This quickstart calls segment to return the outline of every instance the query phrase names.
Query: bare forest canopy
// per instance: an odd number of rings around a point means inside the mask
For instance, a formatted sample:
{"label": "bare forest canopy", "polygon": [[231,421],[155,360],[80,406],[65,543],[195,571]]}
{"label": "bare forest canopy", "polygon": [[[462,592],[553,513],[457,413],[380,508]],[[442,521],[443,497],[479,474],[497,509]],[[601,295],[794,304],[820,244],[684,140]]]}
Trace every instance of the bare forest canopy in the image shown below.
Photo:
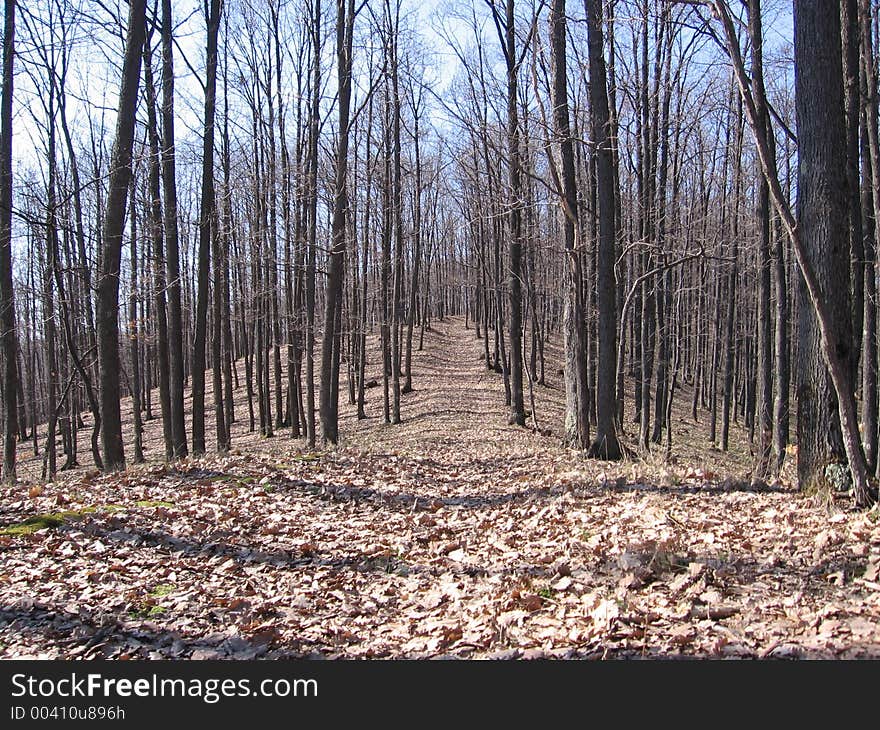
{"label": "bare forest canopy", "polygon": [[[33,452],[41,479],[87,463],[111,472],[141,461],[230,452],[236,425],[310,449],[344,440],[339,401],[392,425],[407,421],[407,394],[420,388],[411,365],[433,323],[457,316],[479,341],[482,366],[502,383],[507,420],[599,460],[674,459],[680,419],[709,424],[703,445],[726,452],[739,429],[749,442],[748,480],[771,485],[794,458],[801,490],[844,490],[860,508],[875,501],[878,451],[876,224],[880,201],[877,76],[877,6],[868,0],[815,3],[638,0],[495,0],[420,3],[401,0],[172,0],[6,2],[4,40],[0,267],[5,479],[15,482],[16,461]],[[560,375],[565,404],[559,418],[548,423],[539,407],[550,374]],[[145,423],[161,422],[161,439],[145,443]],[[560,342],[561,358],[548,360],[550,342]]]}

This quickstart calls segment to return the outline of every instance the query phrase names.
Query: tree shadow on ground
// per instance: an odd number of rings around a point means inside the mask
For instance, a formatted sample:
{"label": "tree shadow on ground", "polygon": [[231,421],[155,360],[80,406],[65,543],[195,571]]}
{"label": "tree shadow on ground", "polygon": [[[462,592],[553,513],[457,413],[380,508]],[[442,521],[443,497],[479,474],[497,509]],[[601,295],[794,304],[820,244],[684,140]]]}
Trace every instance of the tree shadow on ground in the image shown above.
{"label": "tree shadow on ground", "polygon": [[74,613],[51,603],[28,599],[21,599],[15,603],[0,607],[0,630],[17,634],[29,639],[31,645],[45,646],[63,650],[67,659],[85,655],[95,658],[117,658],[123,653],[134,659],[158,658],[154,651],[162,658],[191,658],[194,652],[202,652],[202,658],[232,659],[277,658],[307,658],[318,654],[315,643],[298,638],[284,642],[276,642],[269,636],[251,637],[220,631],[203,635],[195,635],[179,629],[162,629],[154,624],[111,611],[82,608]]}
{"label": "tree shadow on ground", "polygon": [[631,482],[626,480],[608,481],[595,487],[601,490],[625,493],[641,492],[646,493],[660,493],[668,495],[711,494],[747,493],[760,494],[791,494],[796,490],[778,485],[768,485],[762,482],[754,484],[744,480],[727,479],[720,482],[712,482],[708,481],[701,484],[680,484],[668,486],[646,483]]}
{"label": "tree shadow on ground", "polygon": [[[344,645],[332,646],[300,638],[281,640],[264,637],[248,637],[221,632],[199,636],[181,630],[163,629],[143,623],[129,625],[125,619],[111,612],[93,612],[84,610],[74,613],[50,603],[24,599],[0,608],[0,631],[23,636],[31,645],[54,648],[66,658],[117,658],[182,660],[205,658],[234,660],[328,658],[343,657]],[[778,642],[760,651],[743,646],[727,654],[698,651],[690,653],[665,650],[662,646],[626,647],[593,642],[589,647],[562,649],[554,657],[563,660],[662,660],[671,661],[757,659],[780,660],[827,659],[839,658],[835,652],[803,646],[795,639]],[[488,657],[500,660],[517,660],[528,658],[529,654],[522,649],[499,646]],[[865,645],[847,648],[848,658],[880,658],[880,646]],[[466,659],[474,653],[472,647],[457,652],[437,653],[433,657],[447,659]],[[554,654],[539,652],[535,658],[552,659]]]}
{"label": "tree shadow on ground", "polygon": [[[393,574],[400,576],[417,575],[432,579],[442,574],[452,572],[475,577],[495,575],[507,578],[512,584],[522,580],[550,580],[555,574],[555,567],[543,564],[532,564],[524,561],[501,569],[489,569],[474,561],[462,562],[446,559],[442,564],[421,562],[391,553],[367,554],[356,552],[341,555],[318,549],[309,549],[307,555],[291,544],[290,549],[271,549],[259,544],[236,543],[229,540],[235,536],[230,530],[216,531],[203,540],[173,535],[162,530],[130,528],[124,531],[107,527],[97,520],[76,524],[77,530],[110,545],[114,544],[136,549],[159,550],[186,558],[202,560],[215,557],[234,560],[240,567],[263,565],[277,570],[310,571],[322,569],[338,572]],[[73,529],[70,525],[58,529]]]}

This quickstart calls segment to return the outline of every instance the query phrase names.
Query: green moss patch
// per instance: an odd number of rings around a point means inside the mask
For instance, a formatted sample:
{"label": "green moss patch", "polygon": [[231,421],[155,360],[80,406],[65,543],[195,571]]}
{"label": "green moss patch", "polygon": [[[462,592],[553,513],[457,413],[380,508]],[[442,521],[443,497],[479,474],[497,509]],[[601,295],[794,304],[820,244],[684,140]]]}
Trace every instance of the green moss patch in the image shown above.
{"label": "green moss patch", "polygon": [[296,461],[307,462],[312,462],[317,461],[321,459],[322,455],[321,453],[313,452],[305,453],[301,455],[293,457]]}
{"label": "green moss patch", "polygon": [[43,529],[60,527],[65,522],[81,518],[86,515],[97,511],[96,507],[87,507],[77,511],[66,511],[55,513],[46,513],[30,517],[19,523],[0,528],[0,535],[14,536],[29,535]]}
{"label": "green moss patch", "polygon": [[146,604],[147,603],[135,606],[129,609],[129,614],[134,618],[139,618],[144,619],[160,617],[166,613],[166,609],[162,606]]}
{"label": "green moss patch", "polygon": [[[86,515],[98,512],[112,513],[128,509],[127,505],[117,504],[109,504],[105,505],[85,507],[79,510],[70,510],[53,513],[40,514],[29,517],[21,522],[5,526],[0,528],[0,535],[11,536],[19,536],[30,535],[42,529],[58,528],[64,523],[82,518]],[[174,506],[172,502],[162,501],[142,500],[134,503],[134,507],[147,508],[155,508],[160,507],[169,508]]]}

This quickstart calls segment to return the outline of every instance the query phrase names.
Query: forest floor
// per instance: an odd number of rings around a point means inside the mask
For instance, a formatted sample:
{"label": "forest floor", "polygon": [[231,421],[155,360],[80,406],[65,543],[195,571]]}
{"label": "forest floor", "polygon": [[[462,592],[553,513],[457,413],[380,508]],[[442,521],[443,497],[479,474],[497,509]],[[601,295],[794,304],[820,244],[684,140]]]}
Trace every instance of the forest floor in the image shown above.
{"label": "forest floor", "polygon": [[[403,425],[383,424],[381,387],[368,390],[367,420],[357,421],[352,406],[342,405],[339,447],[310,453],[285,430],[269,440],[248,433],[244,391],[239,389],[231,455],[163,464],[159,419],[147,423],[147,463],[110,476],[85,468],[63,473],[51,484],[38,481],[39,461],[22,445],[21,484],[0,494],[0,658],[188,658],[375,657],[607,658],[666,657],[795,658],[880,658],[880,523],[877,512],[850,512],[845,501],[802,496],[786,480],[762,489],[748,486],[751,457],[743,429],[735,426],[729,453],[710,448],[706,420],[690,421],[688,390],[679,393],[672,457],[604,464],[558,446],[563,402],[558,349],[548,351],[547,386],[534,387],[539,431],[508,426],[501,377],[486,370],[475,334],[456,318],[434,323],[413,363],[415,391],[402,397]],[[89,457],[83,437],[80,459]]]}

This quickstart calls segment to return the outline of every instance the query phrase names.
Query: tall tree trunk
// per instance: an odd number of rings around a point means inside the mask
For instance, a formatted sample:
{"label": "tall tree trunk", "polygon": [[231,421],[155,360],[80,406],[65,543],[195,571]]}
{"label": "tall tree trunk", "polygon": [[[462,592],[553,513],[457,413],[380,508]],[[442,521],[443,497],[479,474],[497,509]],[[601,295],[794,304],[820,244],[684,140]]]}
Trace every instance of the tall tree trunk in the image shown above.
{"label": "tall tree trunk", "polygon": [[[193,454],[199,456],[205,453],[205,382],[209,275],[212,243],[216,238],[216,203],[214,185],[214,149],[216,98],[216,83],[221,0],[212,0],[204,5],[207,12],[206,72],[204,114],[201,198],[200,204],[196,316],[192,366],[192,432]],[[224,414],[222,406],[222,389],[218,389],[213,396],[220,404],[217,428],[218,445],[226,441]],[[215,284],[222,280],[215,272]],[[215,290],[215,298],[221,293]]]}
{"label": "tall tree trunk", "polygon": [[868,149],[866,121],[863,114],[861,138],[864,151],[864,159],[861,188],[863,221],[865,261],[865,286],[862,349],[862,402],[861,415],[866,459],[870,474],[876,474],[878,459],[878,386],[877,380],[878,365],[876,257],[877,245],[875,226],[876,222],[873,201],[873,190],[874,186],[873,167]]}
{"label": "tall tree trunk", "polygon": [[733,383],[736,341],[734,330],[736,314],[736,301],[739,248],[739,203],[741,196],[742,167],[741,163],[742,141],[742,105],[738,97],[735,102],[737,106],[737,113],[735,118],[734,145],[732,164],[733,168],[732,214],[730,226],[731,234],[731,250],[726,281],[726,310],[724,324],[724,359],[722,401],[722,419],[720,439],[720,447],[722,451],[728,451],[734,381]]}
{"label": "tall tree trunk", "polygon": [[225,405],[224,380],[224,323],[229,319],[225,297],[225,283],[228,264],[226,253],[226,239],[216,228],[217,223],[216,206],[215,208],[212,241],[213,256],[212,309],[212,331],[211,354],[213,398],[217,452],[223,454],[227,453],[231,446],[230,425],[227,421],[227,411]]}
{"label": "tall tree trunk", "polygon": [[[218,235],[221,239],[221,255],[222,263],[218,264],[221,273],[222,299],[221,303],[222,317],[222,381],[224,392],[223,402],[226,433],[226,449],[231,448],[231,429],[235,420],[233,384],[234,356],[235,344],[233,339],[230,293],[230,250],[234,236],[231,196],[231,170],[229,124],[228,60],[228,41],[224,46],[223,85],[224,108],[222,142],[223,189],[222,224],[222,233],[218,230]],[[228,39],[228,12],[224,17],[224,31]]]}
{"label": "tall tree trunk", "polygon": [[334,444],[338,441],[338,383],[332,383],[334,371],[338,376],[339,350],[337,335],[338,310],[342,305],[342,300],[346,236],[346,215],[348,208],[347,174],[352,76],[352,50],[354,17],[355,13],[354,0],[337,0],[336,48],[338,80],[338,136],[337,140],[335,186],[331,233],[332,245],[329,257],[322,352],[321,371],[320,410],[323,441]]}
{"label": "tall tree trunk", "polygon": [[[358,355],[357,371],[358,375],[357,395],[356,399],[358,420],[366,419],[365,404],[366,341],[367,333],[368,305],[368,271],[370,255],[371,227],[371,215],[373,208],[372,194],[373,190],[373,164],[367,151],[365,189],[365,206],[362,229],[363,233],[362,243],[363,249],[361,274],[362,284],[361,292]],[[368,101],[366,139],[365,147],[369,151],[373,127],[373,99],[372,94]]]}
{"label": "tall tree trunk", "polygon": [[522,183],[520,139],[518,112],[518,73],[521,61],[517,57],[514,0],[507,0],[504,27],[505,57],[507,64],[507,116],[508,178],[511,196],[508,215],[510,240],[508,280],[510,312],[509,325],[510,357],[509,368],[511,393],[509,423],[524,426],[525,420],[522,364],[522,297],[521,293],[522,265]]}
{"label": "tall tree trunk", "polygon": [[178,231],[178,201],[176,181],[175,117],[174,111],[173,24],[171,9],[171,0],[162,0],[162,176],[164,199],[164,223],[168,297],[169,395],[174,458],[183,458],[188,454],[184,412],[184,361],[179,238]]}
{"label": "tall tree trunk", "polygon": [[406,335],[405,374],[406,379],[403,388],[403,393],[408,393],[413,390],[412,379],[412,348],[419,282],[421,260],[422,238],[422,166],[420,136],[420,120],[421,112],[414,99],[413,103],[414,113],[414,128],[413,135],[415,159],[415,181],[413,219],[413,267],[412,271],[406,322],[407,331]]}
{"label": "tall tree trunk", "polygon": [[58,365],[56,347],[56,324],[54,306],[53,273],[58,248],[57,243],[56,201],[55,186],[55,168],[53,132],[50,128],[47,215],[45,231],[46,239],[46,249],[43,272],[43,317],[47,399],[47,427],[46,446],[43,471],[43,478],[53,479],[57,470],[57,452],[56,448],[57,418]]}
{"label": "tall tree trunk", "polygon": [[[799,147],[797,220],[808,259],[813,268],[833,329],[833,345],[837,355],[849,369],[852,346],[850,299],[849,239],[846,227],[848,207],[846,188],[846,135],[842,76],[839,3],[818,4],[795,0],[796,102]],[[825,482],[825,468],[830,463],[846,459],[837,410],[837,398],[820,351],[820,333],[805,284],[800,282],[797,290],[799,311],[798,322],[798,475],[801,489]]]}
{"label": "tall tree trunk", "polygon": [[[772,338],[770,241],[771,233],[769,186],[757,162],[758,186],[755,213],[758,230],[758,288],[757,317],[758,327],[757,348],[758,388],[757,424],[759,435],[756,464],[753,474],[754,481],[764,481],[767,477],[772,453],[773,405],[772,380],[773,363]],[[761,7],[761,0],[749,0],[749,33],[752,50],[752,70],[753,90],[758,118],[769,136],[772,132],[766,102],[763,74],[763,37]]]}
{"label": "tall tree trunk", "polygon": [[841,38],[845,107],[846,159],[846,175],[848,206],[848,224],[850,263],[852,336],[853,345],[851,355],[851,380],[854,384],[858,382],[864,312],[865,278],[865,257],[862,224],[859,159],[859,138],[861,105],[860,90],[860,38],[858,18],[858,0],[840,0],[842,40]]}
{"label": "tall tree trunk", "polygon": [[597,181],[598,226],[599,230],[597,264],[598,347],[596,405],[597,426],[595,438],[588,453],[595,458],[617,460],[622,456],[615,428],[616,401],[616,353],[617,315],[615,263],[616,258],[615,181],[611,140],[617,134],[610,126],[605,63],[603,52],[602,11],[602,0],[586,0],[590,79],[590,107],[592,136],[595,146]]}
{"label": "tall tree trunk", "polygon": [[152,70],[151,53],[151,45],[148,37],[144,45],[144,72],[148,121],[147,126],[150,154],[148,183],[150,228],[153,247],[153,269],[154,309],[156,316],[159,392],[166,460],[171,460],[174,456],[174,444],[170,406],[168,325],[166,303],[166,289],[164,244],[160,190],[160,156],[156,114],[156,96]]}
{"label": "tall tree trunk", "polygon": [[552,94],[554,131],[558,142],[561,173],[564,246],[565,244],[563,333],[565,358],[563,369],[565,392],[564,444],[570,448],[583,449],[589,444],[590,428],[587,404],[586,356],[584,321],[581,298],[578,291],[582,277],[581,267],[582,255],[578,238],[580,229],[573,146],[569,117],[566,48],[567,33],[565,0],[554,0],[549,14],[551,61],[553,68]]}
{"label": "tall tree trunk", "polygon": [[134,448],[133,463],[138,464],[144,462],[143,445],[143,425],[141,411],[140,342],[140,328],[137,309],[138,299],[137,233],[137,211],[135,189],[135,185],[131,184],[130,215],[130,283],[128,309],[128,327],[129,349],[131,364],[131,373],[129,377],[132,405],[132,411],[134,438]]}
{"label": "tall tree trunk", "polygon": [[125,462],[119,401],[120,397],[119,378],[120,373],[118,316],[119,312],[119,279],[123,229],[125,224],[126,200],[132,173],[131,163],[142,49],[145,36],[146,14],[146,0],[131,0],[128,23],[117,117],[116,136],[110,162],[109,190],[106,204],[96,297],[97,311],[96,323],[97,331],[104,468],[111,471],[125,468]]}
{"label": "tall tree trunk", "polygon": [[311,103],[308,148],[308,234],[306,276],[306,408],[307,442],[310,448],[314,448],[316,443],[314,372],[315,316],[316,307],[315,294],[317,234],[318,164],[318,143],[320,116],[321,78],[320,48],[321,44],[321,0],[312,0],[311,32],[312,60]]}
{"label": "tall tree trunk", "polygon": [[15,305],[12,269],[12,110],[15,20],[16,0],[6,0],[5,5],[2,100],[0,100],[0,332],[0,355],[3,367],[3,394],[4,413],[3,426],[4,442],[1,479],[3,483],[14,484],[16,477],[16,455],[18,432],[18,393],[19,381]]}
{"label": "tall tree trunk", "polygon": [[870,236],[866,243],[865,295],[864,300],[863,374],[862,413],[866,454],[869,470],[874,474],[878,468],[878,423],[877,344],[876,262],[876,257],[880,249],[880,226],[878,222],[880,207],[880,134],[878,118],[878,76],[872,36],[872,14],[869,0],[859,0],[859,18],[861,57],[861,79],[863,87],[864,105],[863,134],[867,149],[864,164],[864,176],[868,193],[863,207],[873,213],[865,216],[866,226],[869,230]]}
{"label": "tall tree trunk", "polygon": [[391,401],[390,392],[392,368],[391,304],[391,252],[393,228],[392,161],[392,146],[393,126],[391,118],[392,112],[392,101],[387,78],[384,91],[385,95],[383,107],[383,162],[382,207],[381,255],[380,268],[380,291],[381,303],[380,333],[383,367],[383,411],[385,423],[391,423]]}
{"label": "tall tree trunk", "polygon": [[400,405],[401,393],[401,328],[403,279],[404,275],[402,189],[401,172],[401,104],[399,84],[399,62],[397,54],[399,27],[399,1],[392,16],[390,2],[386,4],[388,15],[388,50],[390,71],[392,115],[392,180],[391,199],[394,254],[394,272],[392,290],[391,315],[391,349],[392,401],[391,422],[398,425],[401,421]]}

